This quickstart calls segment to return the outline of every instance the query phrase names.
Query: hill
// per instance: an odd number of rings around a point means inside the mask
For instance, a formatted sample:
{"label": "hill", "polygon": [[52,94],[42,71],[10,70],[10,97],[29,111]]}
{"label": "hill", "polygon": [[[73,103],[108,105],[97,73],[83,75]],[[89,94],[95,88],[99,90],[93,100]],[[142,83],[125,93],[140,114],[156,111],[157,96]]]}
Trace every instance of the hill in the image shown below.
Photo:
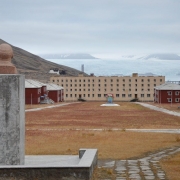
{"label": "hill", "polygon": [[154,58],[162,60],[180,60],[180,56],[176,54],[170,53],[159,53],[157,54],[151,54],[145,57],[144,59],[149,59]]}
{"label": "hill", "polygon": [[[30,78],[39,80],[43,82],[48,82],[50,77],[53,75],[51,74],[48,73],[50,69],[58,69],[65,72],[65,75],[70,76],[77,76],[77,75],[82,72],[75,69],[62,65],[57,64],[44,59],[40,57],[22,49],[14,46],[5,41],[1,39],[0,40],[0,44],[5,43],[9,44],[12,47],[14,55],[12,61],[13,64],[15,65],[17,69],[19,74],[24,74],[26,78]],[[84,73],[85,76],[89,76],[88,75]]]}
{"label": "hill", "polygon": [[39,55],[42,57],[48,59],[98,59],[89,54],[83,53],[72,53],[70,54],[45,54]]}

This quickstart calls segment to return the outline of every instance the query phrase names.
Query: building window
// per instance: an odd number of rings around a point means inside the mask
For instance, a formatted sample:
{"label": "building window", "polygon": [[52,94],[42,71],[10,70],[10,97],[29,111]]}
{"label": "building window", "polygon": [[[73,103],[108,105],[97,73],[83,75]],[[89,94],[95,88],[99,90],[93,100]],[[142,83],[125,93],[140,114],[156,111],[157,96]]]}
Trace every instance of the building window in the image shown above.
{"label": "building window", "polygon": [[119,97],[119,94],[116,94],[116,97]]}
{"label": "building window", "polygon": [[113,82],[113,79],[111,79],[111,82]]}
{"label": "building window", "polygon": [[125,84],[123,84],[123,87],[125,87]]}
{"label": "building window", "polygon": [[56,81],[59,82],[59,80]]}
{"label": "building window", "polygon": [[132,95],[130,94],[128,94],[128,97],[132,97]]}
{"label": "building window", "polygon": [[150,79],[148,79],[148,82],[150,82]]}
{"label": "building window", "polygon": [[72,82],[72,79],[69,81]]}
{"label": "building window", "polygon": [[94,94],[92,94],[92,97],[94,97]]}
{"label": "building window", "polygon": [[81,82],[81,79],[78,81]]}
{"label": "building window", "polygon": [[90,79],[88,79],[88,82],[90,82]]}
{"label": "building window", "polygon": [[137,91],[137,89],[134,90]]}
{"label": "building window", "polygon": [[172,99],[171,98],[167,98],[168,102],[172,102]]}
{"label": "building window", "polygon": [[119,79],[117,79],[117,82],[119,82]]}
{"label": "building window", "polygon": [[106,91],[106,89],[103,90]]}
{"label": "building window", "polygon": [[175,95],[179,95],[179,91],[177,91],[176,90]]}
{"label": "building window", "polygon": [[150,89],[147,90],[150,91]]}
{"label": "building window", "polygon": [[154,87],[156,87],[156,84],[154,84]]}
{"label": "building window", "polygon": [[105,98],[107,94],[104,94],[104,96]]}
{"label": "building window", "polygon": [[179,100],[180,98],[175,98],[175,102],[179,102]]}
{"label": "building window", "polygon": [[83,89],[83,91],[86,91],[86,89]]}
{"label": "building window", "polygon": [[113,91],[113,89],[110,90]]}
{"label": "building window", "polygon": [[52,82],[55,82],[55,80],[52,80]]}
{"label": "building window", "polygon": [[150,87],[150,84],[148,84],[148,87]]}
{"label": "building window", "polygon": [[154,82],[156,82],[156,79],[154,79]]}
{"label": "building window", "polygon": [[131,79],[129,79],[129,82],[131,82]]}
{"label": "building window", "polygon": [[142,88],[144,85],[145,84],[141,84]]}
{"label": "building window", "polygon": [[85,93],[83,96],[86,97]]}
{"label": "building window", "polygon": [[88,94],[88,97],[90,97],[90,94]]}
{"label": "building window", "polygon": [[91,81],[94,82],[94,79]]}
{"label": "building window", "polygon": [[90,91],[90,89],[87,90]]}
{"label": "building window", "polygon": [[111,84],[111,87],[113,87],[113,84]]}
{"label": "building window", "polygon": [[70,97],[72,97],[72,94],[70,94]]}
{"label": "building window", "polygon": [[91,85],[94,87],[94,84]]}
{"label": "building window", "polygon": [[108,85],[104,84],[105,87]]}
{"label": "building window", "polygon": [[74,81],[77,82],[76,78]]}
{"label": "building window", "polygon": [[66,87],[68,87],[68,84],[66,84]]}
{"label": "building window", "polygon": [[79,87],[81,87],[81,84],[79,84]]}
{"label": "building window", "polygon": [[117,88],[119,85],[120,84],[117,84]]}
{"label": "building window", "polygon": [[77,97],[77,94],[75,94],[75,97]]}
{"label": "building window", "polygon": [[131,84],[129,84],[129,87],[131,87]]}
{"label": "building window", "polygon": [[72,89],[69,90],[72,91]]}
{"label": "building window", "polygon": [[91,90],[94,91],[94,89]]}
{"label": "building window", "polygon": [[125,82],[125,79],[123,79],[123,82]]}
{"label": "building window", "polygon": [[122,90],[125,91],[125,89]]}
{"label": "building window", "polygon": [[101,97],[101,94],[98,94],[98,97]]}
{"label": "building window", "polygon": [[141,89],[141,91],[144,91],[144,89]]}
{"label": "building window", "polygon": [[135,82],[137,82],[137,79],[135,79]]}
{"label": "building window", "polygon": [[119,89],[116,90],[119,91]]}
{"label": "building window", "polygon": [[168,95],[172,95],[172,91],[168,91],[168,93],[167,91]]}
{"label": "building window", "polygon": [[61,86],[63,87],[63,83]]}
{"label": "building window", "polygon": [[162,82],[162,79],[160,79],[160,82]]}
{"label": "building window", "polygon": [[122,94],[122,97],[125,97],[125,94]]}
{"label": "building window", "polygon": [[128,90],[131,91],[131,89]]}
{"label": "building window", "polygon": [[68,82],[67,78],[66,81],[67,82]]}
{"label": "building window", "polygon": [[75,87],[77,87],[77,84],[75,84]]}
{"label": "building window", "polygon": [[68,94],[66,94],[66,97],[68,97]]}
{"label": "building window", "polygon": [[85,78],[83,81],[85,82]]}
{"label": "building window", "polygon": [[97,90],[100,91],[100,89]]}
{"label": "building window", "polygon": [[102,85],[98,84],[99,87]]}
{"label": "building window", "polygon": [[104,79],[104,82],[106,82],[106,79]]}
{"label": "building window", "polygon": [[90,87],[90,84],[88,84],[88,87]]}
{"label": "building window", "polygon": [[141,94],[141,97],[144,97],[144,94]]}
{"label": "building window", "polygon": [[150,97],[150,94],[147,94],[147,97]]}
{"label": "building window", "polygon": [[72,87],[72,84],[70,84],[70,87]]}
{"label": "building window", "polygon": [[74,90],[77,91],[77,89]]}
{"label": "building window", "polygon": [[84,83],[84,88],[86,86]]}
{"label": "building window", "polygon": [[78,90],[81,91],[81,89]]}

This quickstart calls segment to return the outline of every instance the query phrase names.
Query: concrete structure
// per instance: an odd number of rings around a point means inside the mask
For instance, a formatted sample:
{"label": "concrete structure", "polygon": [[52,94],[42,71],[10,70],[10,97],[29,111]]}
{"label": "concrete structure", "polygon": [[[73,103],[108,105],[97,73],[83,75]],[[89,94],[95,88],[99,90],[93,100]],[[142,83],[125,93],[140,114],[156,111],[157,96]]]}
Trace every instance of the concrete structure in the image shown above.
{"label": "concrete structure", "polygon": [[180,103],[180,85],[174,83],[170,83],[168,82],[154,88],[154,102],[161,103]]}
{"label": "concrete structure", "polygon": [[24,149],[25,149],[24,145],[25,137],[25,119],[24,98],[24,76],[22,75],[2,75],[1,73],[0,78],[0,165],[20,165],[24,164]]}
{"label": "concrete structure", "polygon": [[47,85],[47,93],[48,97],[54,101],[55,102],[60,102],[64,101],[64,88],[60,86],[55,84],[50,83],[45,85]]}
{"label": "concrete structure", "polygon": [[45,180],[64,179],[75,180],[73,179],[80,180],[90,180],[93,173],[93,169],[97,164],[97,149],[80,149],[79,151],[79,155],[53,155],[27,156],[25,158],[25,165],[21,166],[22,165],[14,166],[0,166],[0,177],[12,178],[17,179],[36,179]]}
{"label": "concrete structure", "polygon": [[165,76],[154,76],[138,75],[137,73],[133,73],[132,76],[98,76],[100,77],[93,76],[85,77],[81,74],[77,77],[58,76],[54,76],[50,78],[50,82],[56,84],[63,86],[64,88],[65,96],[64,94],[65,101],[72,101],[77,100],[79,97],[88,101],[106,101],[106,96],[109,92],[110,93],[114,95],[114,101],[129,101],[133,99],[138,99],[141,101],[153,101],[154,99],[154,87],[155,87],[164,83],[165,83]]}
{"label": "concrete structure", "polygon": [[42,85],[41,85],[35,81],[30,79],[26,79],[25,82],[25,103],[28,104],[39,104],[40,102],[41,91]]}

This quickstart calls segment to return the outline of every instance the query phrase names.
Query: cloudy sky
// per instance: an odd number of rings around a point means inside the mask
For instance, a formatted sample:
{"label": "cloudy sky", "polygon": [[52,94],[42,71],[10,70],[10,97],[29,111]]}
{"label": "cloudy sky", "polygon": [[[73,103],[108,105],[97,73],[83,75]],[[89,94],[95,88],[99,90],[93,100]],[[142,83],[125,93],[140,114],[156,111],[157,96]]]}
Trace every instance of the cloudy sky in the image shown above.
{"label": "cloudy sky", "polygon": [[157,53],[176,53],[180,54],[180,0],[0,0],[1,4],[0,9],[0,38],[14,45],[36,54],[49,53],[89,53],[101,57],[111,57],[122,55]]}

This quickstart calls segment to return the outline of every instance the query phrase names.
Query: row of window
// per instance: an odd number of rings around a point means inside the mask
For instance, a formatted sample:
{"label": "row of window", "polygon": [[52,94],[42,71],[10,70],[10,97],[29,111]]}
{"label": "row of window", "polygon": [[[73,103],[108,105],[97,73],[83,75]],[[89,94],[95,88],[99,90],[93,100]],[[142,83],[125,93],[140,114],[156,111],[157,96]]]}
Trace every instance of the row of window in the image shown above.
{"label": "row of window", "polygon": [[[95,89],[68,89],[70,90],[66,89],[66,92],[71,91],[69,92],[74,91],[95,91]],[[132,91],[132,89],[122,89],[122,91]],[[102,89],[98,89],[98,91],[104,91],[105,93],[107,90],[107,89],[103,89],[103,90]],[[150,91],[150,89],[144,90],[145,89],[141,89],[141,91]],[[138,91],[137,87],[134,91]],[[120,91],[120,89],[116,89],[116,91]],[[113,92],[113,89],[110,89],[111,92]],[[109,88],[108,90],[109,91]]]}
{"label": "row of window", "polygon": [[[78,87],[76,86],[82,87],[86,87],[86,86],[90,87],[90,86],[94,87],[94,84],[90,85],[92,84],[86,84],[88,85],[84,84],[74,84],[74,87]],[[73,84],[67,85],[69,84],[61,84],[62,87],[73,87]],[[98,83],[98,87],[101,87],[103,85],[99,84]],[[123,88],[124,87],[128,85],[122,84]],[[107,87],[107,84],[104,84],[104,87]],[[112,87],[115,85],[111,84],[109,85]],[[116,84],[116,85],[118,88],[120,84]],[[138,84],[135,84],[135,87],[138,87]],[[146,85],[142,84],[140,85],[143,87]],[[150,84],[147,84],[148,87],[150,87]],[[131,84],[129,84],[129,87],[131,87]],[[154,87],[156,87],[156,84],[154,84]]]}
{"label": "row of window", "polygon": [[[87,97],[95,97],[95,94],[86,94],[88,95],[84,94],[82,95],[85,99],[87,95]],[[116,93],[115,97],[120,97],[125,98],[126,96],[126,94],[121,94],[123,95],[117,94]],[[101,97],[105,97],[108,95],[106,94],[98,94],[96,95],[100,98]],[[66,94],[66,98],[71,97],[73,97],[73,94]],[[128,94],[127,97],[132,97],[132,94]],[[74,94],[75,99],[77,97],[79,96],[76,94]],[[145,97],[145,95],[146,94],[141,94],[141,97]],[[147,97],[151,97],[151,95],[149,94],[146,95]]]}
{"label": "row of window", "polygon": [[[72,80],[71,78],[71,80],[65,79],[67,80],[61,79],[61,82],[74,82],[72,81],[77,82],[95,82],[95,80],[94,79],[90,79],[86,80],[87,79],[81,79],[77,80],[77,79]],[[122,79],[122,82],[130,82],[133,80],[131,79],[127,79],[129,80]],[[119,81],[121,80],[117,79],[113,81],[113,79],[110,79],[110,82],[121,82]],[[108,82],[107,78],[106,80],[105,78],[104,81],[100,79],[98,79],[98,82]],[[145,80],[143,79],[141,79],[141,82],[145,82]],[[138,82],[138,79],[135,79],[134,82]],[[150,82],[150,79],[147,79],[147,82]],[[59,78],[58,80],[57,78],[57,82],[60,82]],[[154,82],[156,82],[156,79],[153,79]],[[160,82],[162,82],[162,79],[160,79]],[[52,81],[55,82],[54,78]]]}
{"label": "row of window", "polygon": [[[175,98],[175,102],[180,102],[180,98]],[[172,98],[167,98],[168,102],[172,102]]]}
{"label": "row of window", "polygon": [[[169,96],[172,95],[172,91],[167,91],[167,92]],[[179,95],[180,93],[179,91],[175,91],[175,95]]]}

